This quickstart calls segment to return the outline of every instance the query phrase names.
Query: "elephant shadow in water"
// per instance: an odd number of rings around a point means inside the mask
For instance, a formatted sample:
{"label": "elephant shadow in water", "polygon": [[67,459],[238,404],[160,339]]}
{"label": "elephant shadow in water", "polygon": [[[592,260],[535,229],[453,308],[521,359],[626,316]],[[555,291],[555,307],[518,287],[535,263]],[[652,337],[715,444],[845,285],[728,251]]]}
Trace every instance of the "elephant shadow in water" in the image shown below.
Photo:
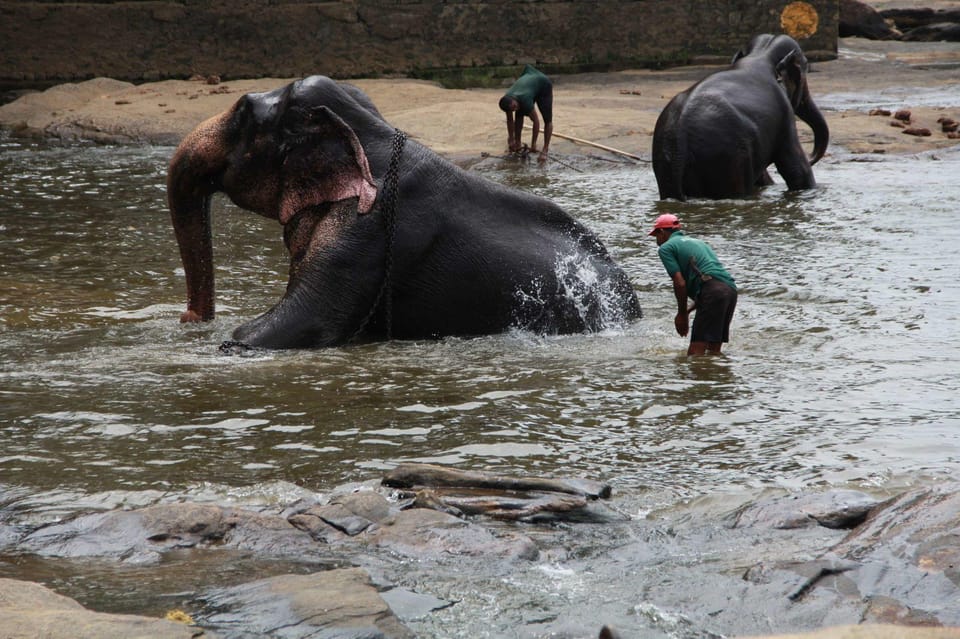
{"label": "elephant shadow in water", "polygon": [[210,196],[222,191],[238,206],[280,222],[291,259],[288,285],[282,299],[264,314],[234,330],[233,338],[247,345],[264,348],[330,347],[354,340],[417,339],[490,334],[517,327],[544,333],[589,332],[640,318],[641,310],[631,283],[596,235],[549,200],[503,186],[461,169],[394,129],[359,88],[315,75],[269,92],[242,96],[232,108],[200,124],[177,147],[168,169],[168,202],[187,282],[187,308],[180,321],[207,321],[214,317],[214,272],[210,218]]}
{"label": "elephant shadow in water", "polygon": [[[656,121],[653,140],[653,166],[661,199],[714,198],[734,198],[755,194],[760,187],[773,184],[767,169],[773,163],[791,191],[816,187],[812,167],[825,153],[829,140],[829,131],[825,120],[810,94],[807,82],[808,62],[797,42],[788,36],[763,34],[754,37],[745,49],[737,53],[730,68],[712,74],[670,100]],[[800,144],[794,116],[809,124],[814,133],[814,150],[809,160]]]}

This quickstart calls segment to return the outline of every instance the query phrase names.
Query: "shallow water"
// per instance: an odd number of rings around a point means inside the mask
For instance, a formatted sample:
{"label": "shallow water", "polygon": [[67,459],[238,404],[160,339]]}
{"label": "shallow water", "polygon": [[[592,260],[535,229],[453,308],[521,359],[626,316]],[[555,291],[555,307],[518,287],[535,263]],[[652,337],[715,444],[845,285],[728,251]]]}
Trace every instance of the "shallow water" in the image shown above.
{"label": "shallow water", "polygon": [[[773,489],[797,490],[839,486],[881,493],[955,477],[960,463],[960,343],[955,334],[960,316],[960,152],[823,162],[815,168],[820,188],[797,196],[776,185],[753,200],[659,204],[650,167],[571,158],[578,170],[488,161],[473,168],[489,178],[550,197],[598,232],[635,284],[646,317],[634,324],[592,335],[545,337],[517,332],[483,338],[377,344],[313,351],[221,356],[216,349],[234,327],[264,311],[283,294],[287,264],[278,226],[216,199],[214,207],[219,318],[203,327],[178,324],[185,297],[181,266],[166,210],[164,180],[169,148],[57,148],[0,140],[0,487],[0,523],[35,526],[75,512],[185,498],[256,505],[290,503],[307,490],[327,490],[341,483],[372,479],[401,461],[419,461],[519,474],[586,476],[613,484],[615,508],[639,518],[654,510],[713,508]],[[643,565],[643,556],[582,562],[597,549],[548,558],[510,576],[469,574],[442,565],[418,574],[407,584],[464,602],[429,619],[406,620],[424,636],[520,636],[517,623],[530,635],[596,611],[597,589],[616,581],[624,564]],[[686,359],[686,342],[672,333],[673,295],[646,230],[658,212],[677,212],[693,235],[709,240],[742,289],[730,343],[721,358]],[[43,580],[89,605],[135,612],[177,595],[139,571],[56,570],[21,557],[0,557],[0,575]],[[635,623],[670,636],[699,636],[668,613],[646,607],[648,582],[639,576],[635,588],[617,587],[616,611],[630,604]],[[591,549],[614,545],[603,531],[582,528],[567,533],[572,543]],[[694,566],[699,549],[676,541],[669,551]],[[252,572],[228,563],[222,570],[249,579]],[[290,569],[259,566],[260,574]],[[743,563],[749,549],[727,561]]]}

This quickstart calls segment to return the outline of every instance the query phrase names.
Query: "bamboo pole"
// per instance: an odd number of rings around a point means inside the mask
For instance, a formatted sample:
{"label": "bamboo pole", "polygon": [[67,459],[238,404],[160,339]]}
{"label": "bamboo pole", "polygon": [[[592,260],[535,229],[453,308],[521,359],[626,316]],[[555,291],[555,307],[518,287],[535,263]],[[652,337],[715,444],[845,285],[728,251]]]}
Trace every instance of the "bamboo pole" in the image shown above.
{"label": "bamboo pole", "polygon": [[[551,135],[577,143],[587,145],[630,158],[639,161],[645,161],[641,157],[627,152],[587,140],[555,132]],[[524,129],[532,129],[531,125],[525,124]]]}

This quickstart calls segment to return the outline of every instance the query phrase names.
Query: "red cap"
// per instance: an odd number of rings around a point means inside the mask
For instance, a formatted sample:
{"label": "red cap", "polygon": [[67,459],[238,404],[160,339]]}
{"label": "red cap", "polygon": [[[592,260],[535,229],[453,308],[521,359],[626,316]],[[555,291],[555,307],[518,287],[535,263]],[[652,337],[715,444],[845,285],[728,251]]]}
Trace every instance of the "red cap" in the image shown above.
{"label": "red cap", "polygon": [[668,213],[666,213],[657,217],[653,228],[649,234],[650,236],[655,235],[656,230],[664,228],[675,229],[681,228],[680,222],[676,215]]}

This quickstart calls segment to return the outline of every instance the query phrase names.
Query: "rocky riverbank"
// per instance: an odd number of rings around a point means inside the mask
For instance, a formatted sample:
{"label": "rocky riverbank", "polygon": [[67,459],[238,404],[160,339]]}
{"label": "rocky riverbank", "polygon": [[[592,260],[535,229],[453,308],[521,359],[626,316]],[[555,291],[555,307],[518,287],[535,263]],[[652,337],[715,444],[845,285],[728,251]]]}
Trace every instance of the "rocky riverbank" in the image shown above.
{"label": "rocky riverbank", "polygon": [[[841,41],[839,59],[813,64],[809,79],[810,91],[824,112],[831,132],[830,154],[917,153],[960,144],[943,131],[938,119],[960,120],[959,50],[951,43],[879,42],[850,37]],[[42,92],[28,94],[0,108],[0,127],[14,135],[73,143],[79,142],[174,145],[201,121],[229,107],[244,93],[271,90],[291,80],[282,78],[219,82],[219,78],[198,78],[192,81],[168,81],[137,85],[106,79],[58,86]],[[656,71],[644,70],[562,76],[555,78],[555,133],[590,141],[645,158],[649,156],[655,120],[669,99],[717,67],[701,66]],[[368,94],[389,122],[439,153],[464,162],[485,154],[502,154],[505,150],[502,116],[496,105],[501,89],[451,90],[430,82],[405,79],[356,80],[352,82]],[[597,153],[597,149],[557,137],[551,147],[555,155]],[[891,116],[900,109],[911,112],[909,126],[903,126]],[[802,138],[811,144],[810,132],[801,123]],[[879,109],[890,111],[890,116],[869,114]]]}
{"label": "rocky riverbank", "polygon": [[[65,521],[31,529],[0,529],[0,549],[6,557],[36,557],[65,562],[102,562],[161,571],[167,557],[189,553],[194,567],[216,566],[218,553],[247,553],[260,559],[286,560],[300,569],[251,581],[236,578],[221,586],[198,574],[200,595],[160,617],[94,612],[40,584],[0,578],[0,637],[88,637],[375,637],[408,639],[417,635],[402,619],[419,619],[459,603],[390,582],[383,569],[393,560],[435,566],[455,558],[462,569],[475,564],[496,567],[503,576],[557,552],[559,529],[551,527],[602,526],[614,535],[627,524],[635,535],[622,537],[627,544],[644,543],[644,528],[656,529],[658,517],[640,522],[617,512],[610,487],[584,480],[507,477],[411,463],[388,473],[381,481],[335,489],[327,496],[260,511],[207,503],[173,502],[133,509],[83,513]],[[714,610],[715,624],[757,606],[772,618],[803,619],[815,626],[845,625],[801,636],[836,639],[899,637],[926,639],[960,637],[960,582],[956,538],[960,531],[960,484],[912,490],[883,501],[855,491],[831,490],[752,500],[710,522],[679,518],[667,523],[670,535],[703,536],[703,553],[746,542],[757,550],[755,563],[739,576],[717,574],[689,584],[689,596]],[[612,623],[609,619],[582,620],[581,627],[597,629],[553,636],[586,639]],[[525,527],[492,525],[494,519],[526,523]]]}

